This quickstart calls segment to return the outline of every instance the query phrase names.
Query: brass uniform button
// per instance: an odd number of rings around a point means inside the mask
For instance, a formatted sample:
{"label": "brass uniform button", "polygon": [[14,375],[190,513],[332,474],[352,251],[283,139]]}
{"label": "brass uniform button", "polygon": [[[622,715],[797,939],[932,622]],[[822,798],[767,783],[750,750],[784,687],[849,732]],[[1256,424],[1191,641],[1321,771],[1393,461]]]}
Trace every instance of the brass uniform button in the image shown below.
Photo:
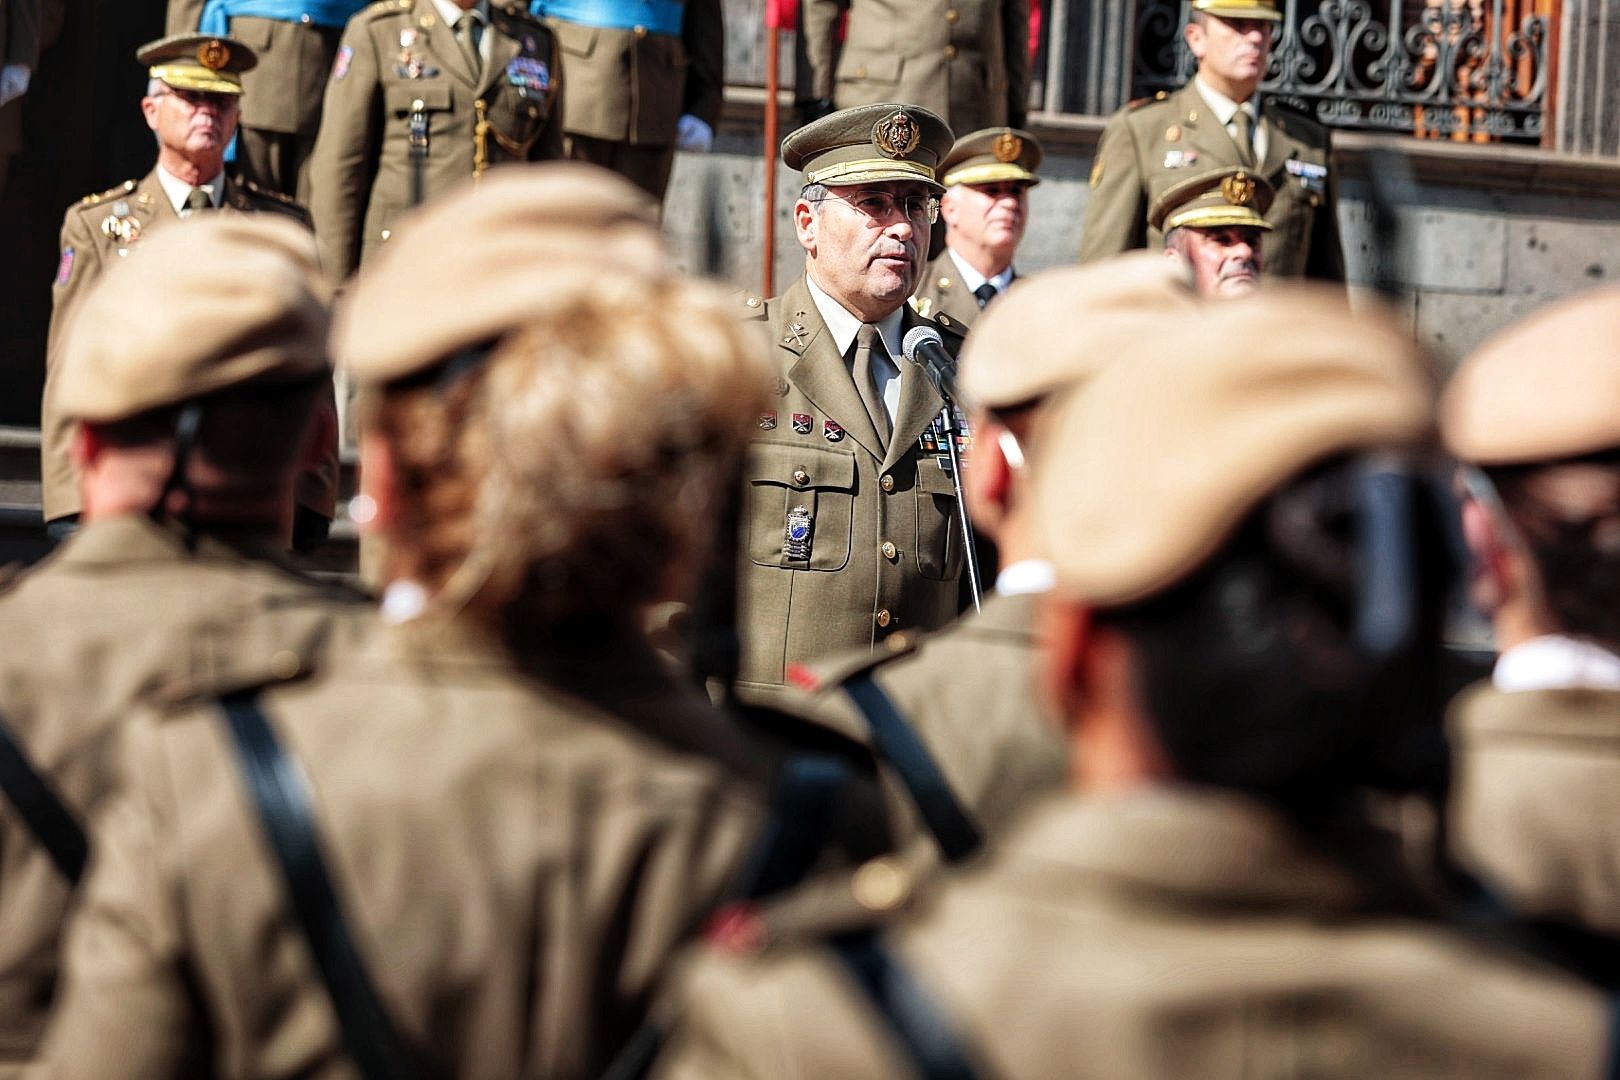
{"label": "brass uniform button", "polygon": [[648,32],[645,26],[638,25],[633,28],[633,36],[639,40],[646,37]]}
{"label": "brass uniform button", "polygon": [[294,678],[300,673],[301,663],[297,655],[289,650],[280,650],[273,655],[270,665],[272,674],[279,679],[285,680]]}
{"label": "brass uniform button", "polygon": [[948,45],[944,47],[943,52],[944,58],[948,60],[952,60],[956,58],[957,54],[957,48],[953,45]]}
{"label": "brass uniform button", "polygon": [[886,639],[886,644],[890,651],[898,653],[906,649],[911,644],[905,632],[897,632]]}
{"label": "brass uniform button", "polygon": [[851,891],[856,902],[869,911],[881,913],[894,911],[908,900],[911,890],[908,875],[892,859],[884,857],[871,860],[856,870],[851,881]]}
{"label": "brass uniform button", "polygon": [[959,19],[959,12],[954,9],[948,9],[944,14],[944,18],[948,23],[955,24]]}
{"label": "brass uniform button", "polygon": [[893,617],[890,611],[887,608],[879,610],[876,614],[876,621],[879,627],[888,627],[892,621]]}
{"label": "brass uniform button", "polygon": [[761,297],[755,296],[749,296],[746,301],[746,306],[753,308],[759,308],[763,302]]}
{"label": "brass uniform button", "polygon": [[895,544],[891,541],[885,541],[881,546],[881,552],[884,557],[892,561],[897,557],[897,549]]}
{"label": "brass uniform button", "polygon": [[895,482],[892,475],[886,474],[881,477],[880,484],[883,491],[887,493],[893,492],[895,486]]}
{"label": "brass uniform button", "polygon": [[809,473],[802,467],[798,467],[793,471],[792,476],[793,482],[797,485],[802,487],[809,483],[810,479]]}
{"label": "brass uniform button", "polygon": [[382,230],[380,235],[382,240],[386,241],[390,239],[391,235],[391,230],[385,229]]}

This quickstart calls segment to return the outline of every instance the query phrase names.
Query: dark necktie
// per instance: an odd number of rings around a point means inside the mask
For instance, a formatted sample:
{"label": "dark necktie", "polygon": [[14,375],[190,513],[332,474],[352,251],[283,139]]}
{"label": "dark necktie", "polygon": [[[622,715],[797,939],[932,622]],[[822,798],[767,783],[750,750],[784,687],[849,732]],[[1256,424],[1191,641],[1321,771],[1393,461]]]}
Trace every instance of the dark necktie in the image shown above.
{"label": "dark necktie", "polygon": [[199,186],[192,189],[186,200],[185,207],[187,216],[195,212],[213,209],[211,193],[207,187]]}
{"label": "dark necktie", "polygon": [[455,36],[462,49],[472,75],[476,78],[481,75],[482,61],[479,48],[481,35],[482,21],[477,11],[469,9],[463,13],[456,25]]}
{"label": "dark necktie", "polygon": [[992,299],[997,295],[998,290],[994,285],[987,281],[978,286],[974,291],[974,294],[977,299],[980,309],[984,308],[988,303]]}
{"label": "dark necktie", "polygon": [[1252,119],[1246,109],[1240,107],[1233,117],[1233,123],[1236,130],[1234,141],[1238,150],[1239,164],[1251,170],[1256,168],[1256,162]]}
{"label": "dark necktie", "polygon": [[873,367],[874,342],[879,342],[877,328],[874,324],[862,324],[857,334],[853,368],[853,377],[859,393],[881,442],[886,448],[892,433],[892,424],[886,407],[878,390]]}

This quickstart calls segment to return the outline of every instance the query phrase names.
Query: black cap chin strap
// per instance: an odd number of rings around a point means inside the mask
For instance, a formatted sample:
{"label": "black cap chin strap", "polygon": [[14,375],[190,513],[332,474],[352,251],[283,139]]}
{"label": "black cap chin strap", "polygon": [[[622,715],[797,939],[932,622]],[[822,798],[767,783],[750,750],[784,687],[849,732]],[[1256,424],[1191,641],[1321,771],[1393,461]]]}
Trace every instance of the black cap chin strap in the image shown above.
{"label": "black cap chin strap", "polygon": [[178,491],[190,498],[191,491],[187,476],[189,461],[195,444],[203,413],[203,403],[194,401],[183,406],[176,420],[172,466],[163,486],[148,512],[150,519],[159,525],[171,520],[182,528],[189,548],[195,541],[194,533],[180,520],[171,516],[166,509],[170,494]]}

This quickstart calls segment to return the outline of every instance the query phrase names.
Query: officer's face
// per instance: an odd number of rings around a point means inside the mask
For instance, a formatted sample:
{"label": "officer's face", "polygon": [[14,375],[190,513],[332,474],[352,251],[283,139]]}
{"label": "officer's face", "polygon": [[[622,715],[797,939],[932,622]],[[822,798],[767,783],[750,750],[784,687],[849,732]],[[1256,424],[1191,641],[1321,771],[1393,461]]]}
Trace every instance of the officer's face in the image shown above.
{"label": "officer's face", "polygon": [[143,114],[163,149],[199,163],[222,162],[225,150],[236,131],[240,108],[239,97],[235,95],[208,93],[164,86],[164,93],[142,99]]}
{"label": "officer's face", "polygon": [[922,183],[895,181],[828,187],[829,196],[813,206],[801,198],[794,210],[799,241],[808,254],[807,272],[825,292],[867,322],[879,320],[901,306],[916,288],[927,256],[933,190]]}
{"label": "officer's face", "polygon": [[941,199],[941,214],[948,227],[947,238],[949,245],[960,250],[983,249],[1004,260],[1003,265],[1010,262],[1024,233],[1028,211],[1028,185],[1017,181],[1005,181],[997,183],[977,184],[959,184],[949,189]]}
{"label": "officer's face", "polygon": [[1269,59],[1274,22],[1258,19],[1231,19],[1206,14],[1202,19],[1189,22],[1184,33],[1190,49],[1199,62],[1199,70],[1216,88],[1226,92],[1227,87],[1247,87],[1250,92],[1263,76]]}
{"label": "officer's face", "polygon": [[1262,263],[1259,228],[1244,226],[1226,226],[1209,228],[1183,228],[1176,248],[1191,265],[1195,288],[1199,295],[1207,297],[1229,297],[1250,293],[1259,286]]}

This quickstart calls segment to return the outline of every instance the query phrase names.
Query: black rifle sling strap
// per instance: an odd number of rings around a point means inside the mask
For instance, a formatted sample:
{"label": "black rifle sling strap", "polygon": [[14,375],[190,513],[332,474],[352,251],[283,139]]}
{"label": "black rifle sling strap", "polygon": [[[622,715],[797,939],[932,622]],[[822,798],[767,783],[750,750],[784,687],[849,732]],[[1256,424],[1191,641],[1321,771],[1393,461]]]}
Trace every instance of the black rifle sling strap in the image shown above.
{"label": "black rifle sling strap", "polygon": [[976,1072],[948,1017],[884,946],[876,931],[868,929],[834,937],[828,944],[881,1017],[924,1080],[974,1080]]}
{"label": "black rifle sling strap", "polygon": [[980,830],[958,800],[931,753],[888,696],[867,673],[846,680],[842,688],[868,722],[878,754],[896,771],[947,861],[958,862],[977,852],[983,840]]}
{"label": "black rifle sling strap", "polygon": [[58,870],[70,884],[76,884],[81,877],[88,855],[88,843],[84,832],[76,819],[43,776],[36,770],[4,719],[0,717],[0,788],[39,844],[46,850]]}
{"label": "black rifle sling strap", "polygon": [[365,968],[345,921],[317,840],[308,788],[298,764],[285,753],[251,690],[224,697],[220,702],[232,737],[241,771],[285,880],[293,906],[335,1010],[345,1049],[367,1080],[407,1080],[415,1075],[400,1037]]}

